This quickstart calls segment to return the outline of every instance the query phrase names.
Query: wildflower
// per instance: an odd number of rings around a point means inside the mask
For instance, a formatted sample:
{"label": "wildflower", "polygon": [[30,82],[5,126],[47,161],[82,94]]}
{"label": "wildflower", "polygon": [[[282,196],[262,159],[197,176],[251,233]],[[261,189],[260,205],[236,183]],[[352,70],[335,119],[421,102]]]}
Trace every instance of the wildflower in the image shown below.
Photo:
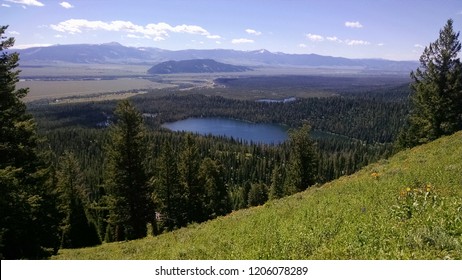
{"label": "wildflower", "polygon": [[400,192],[400,197],[405,197],[407,194],[407,192],[403,190]]}
{"label": "wildflower", "polygon": [[375,179],[378,179],[379,175],[377,172],[373,172],[372,174],[371,172],[371,176]]}
{"label": "wildflower", "polygon": [[432,186],[430,183],[426,185],[426,192],[430,192],[432,187]]}

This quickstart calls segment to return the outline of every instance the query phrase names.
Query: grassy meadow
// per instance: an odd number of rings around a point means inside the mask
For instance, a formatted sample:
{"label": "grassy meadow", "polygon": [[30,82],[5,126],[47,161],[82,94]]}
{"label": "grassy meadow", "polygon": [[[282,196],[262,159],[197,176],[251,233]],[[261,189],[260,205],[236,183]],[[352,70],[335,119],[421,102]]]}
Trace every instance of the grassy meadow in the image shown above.
{"label": "grassy meadow", "polygon": [[98,247],[60,250],[55,259],[281,259],[462,259],[462,131],[453,135],[442,138],[432,143],[401,152],[389,159],[368,166],[353,175],[344,177],[321,186],[311,187],[307,191],[279,200],[269,202],[262,206],[234,212],[227,216],[201,224],[194,224],[182,229],[154,237],[150,236],[144,239],[126,242],[104,244]]}

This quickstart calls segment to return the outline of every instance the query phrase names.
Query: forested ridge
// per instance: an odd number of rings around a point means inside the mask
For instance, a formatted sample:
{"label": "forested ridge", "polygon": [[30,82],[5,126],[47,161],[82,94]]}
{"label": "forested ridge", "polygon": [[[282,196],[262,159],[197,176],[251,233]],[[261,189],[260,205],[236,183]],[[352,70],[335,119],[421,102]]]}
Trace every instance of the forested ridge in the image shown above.
{"label": "forested ridge", "polygon": [[[305,98],[286,103],[269,103],[244,100],[238,100],[221,96],[213,96],[214,89],[199,89],[190,91],[186,94],[172,90],[158,91],[135,97],[131,99],[139,111],[147,115],[146,123],[153,128],[159,127],[163,123],[193,117],[218,117],[238,119],[258,123],[273,123],[295,128],[300,126],[304,122],[309,122],[313,129],[337,134],[371,143],[377,142],[382,143],[393,142],[394,136],[402,125],[408,110],[407,102],[403,101],[375,100],[374,95],[385,95],[387,91],[383,89],[379,90],[369,91],[369,98],[340,97],[318,98]],[[97,103],[82,103],[56,104],[47,106],[31,104],[30,110],[38,120],[43,128],[47,129],[73,125],[78,126],[95,127],[111,118],[116,102],[111,100]],[[403,97],[408,95],[409,91],[403,88],[398,93]]]}

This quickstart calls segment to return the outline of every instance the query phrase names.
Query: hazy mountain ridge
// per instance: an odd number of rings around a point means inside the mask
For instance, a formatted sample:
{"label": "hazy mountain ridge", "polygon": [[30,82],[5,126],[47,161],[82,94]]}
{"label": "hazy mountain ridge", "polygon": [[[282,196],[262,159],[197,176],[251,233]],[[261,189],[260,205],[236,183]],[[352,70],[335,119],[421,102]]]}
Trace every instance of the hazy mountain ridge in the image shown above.
{"label": "hazy mountain ridge", "polygon": [[381,59],[351,59],[339,57],[326,56],[314,54],[288,54],[279,52],[275,53],[266,50],[242,51],[227,49],[193,49],[173,51],[154,48],[145,48],[127,47],[117,43],[108,43],[106,44],[89,44],[57,45],[46,47],[35,47],[26,49],[16,50],[20,55],[22,65],[31,65],[57,63],[81,63],[88,64],[95,63],[134,64],[154,64],[172,60],[212,59],[222,63],[227,63],[236,65],[255,66],[282,66],[305,67],[353,67],[364,69],[394,71],[407,71],[414,70],[418,65],[418,61],[396,61]]}
{"label": "hazy mountain ridge", "polygon": [[185,60],[177,61],[171,60],[157,64],[152,67],[148,70],[148,74],[162,74],[185,73],[205,73],[228,72],[242,72],[252,70],[249,67],[239,66],[222,63],[216,61],[211,59],[194,59],[192,60]]}

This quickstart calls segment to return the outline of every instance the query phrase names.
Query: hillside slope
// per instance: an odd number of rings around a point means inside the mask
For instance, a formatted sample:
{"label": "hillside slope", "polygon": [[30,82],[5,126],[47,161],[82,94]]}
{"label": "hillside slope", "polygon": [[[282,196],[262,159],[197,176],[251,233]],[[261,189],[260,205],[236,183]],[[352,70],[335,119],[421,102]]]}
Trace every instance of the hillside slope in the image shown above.
{"label": "hillside slope", "polygon": [[162,235],[128,242],[106,244],[97,247],[72,250],[61,250],[56,258],[61,259],[462,259],[462,131],[451,136],[442,138],[432,143],[399,153],[388,160],[373,164],[354,174],[281,200],[270,202],[263,206],[236,212],[209,222]]}

